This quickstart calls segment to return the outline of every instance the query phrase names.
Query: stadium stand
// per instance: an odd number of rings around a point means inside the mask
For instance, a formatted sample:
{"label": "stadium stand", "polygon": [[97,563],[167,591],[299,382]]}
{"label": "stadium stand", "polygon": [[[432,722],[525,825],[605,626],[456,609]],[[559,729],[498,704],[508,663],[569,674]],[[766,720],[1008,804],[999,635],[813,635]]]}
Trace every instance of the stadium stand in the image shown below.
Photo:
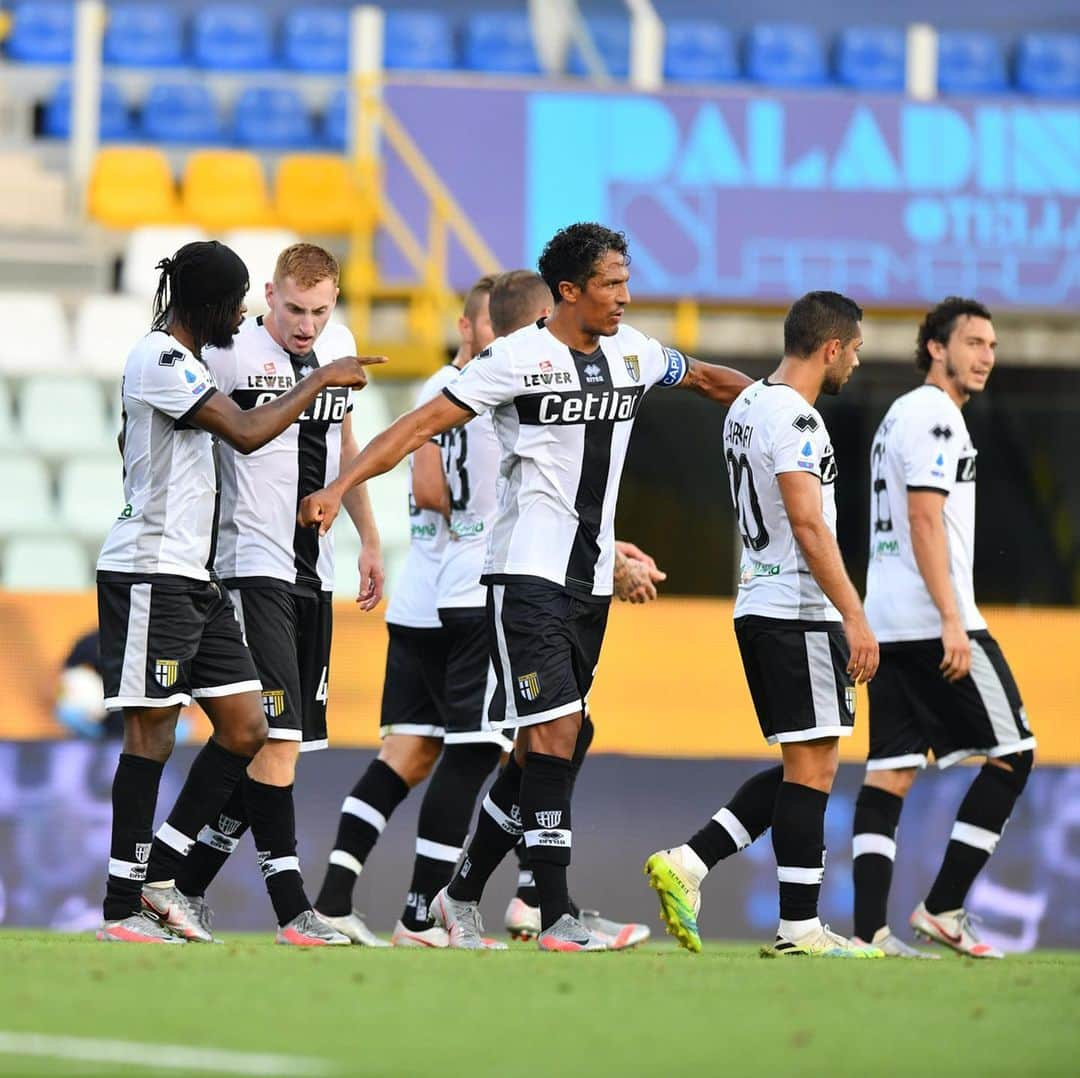
{"label": "stadium stand", "polygon": [[464,34],[463,66],[468,70],[502,74],[539,75],[540,69],[528,16],[525,12],[508,11],[504,12],[481,12],[470,15],[465,21]]}
{"label": "stadium stand", "polygon": [[[129,139],[133,132],[131,118],[126,101],[118,84],[107,79],[101,83],[100,114],[100,137],[102,141],[121,141]],[[69,80],[65,79],[56,86],[46,106],[43,122],[43,132],[47,137],[64,139],[70,135],[71,121],[72,88]]]}
{"label": "stadium stand", "polygon": [[59,522],[73,537],[89,544],[99,542],[123,507],[122,471],[117,467],[118,457],[114,447],[113,453],[68,460],[62,466],[59,473],[58,492]]}
{"label": "stadium stand", "polygon": [[285,67],[298,71],[313,73],[340,74],[348,69],[349,17],[346,10],[308,7],[303,7],[287,12],[282,27],[282,60]]}
{"label": "stadium stand", "polygon": [[[615,78],[626,78],[629,71],[630,27],[627,19],[616,16],[594,16],[585,20],[594,45],[602,60],[608,75]],[[567,69],[568,73],[579,76],[586,76],[588,72],[579,48],[572,48]]]}
{"label": "stadium stand", "polygon": [[904,33],[899,29],[879,27],[845,29],[836,38],[834,68],[837,81],[855,90],[881,92],[902,92],[905,84],[905,68],[906,50]]}
{"label": "stadium stand", "polygon": [[19,375],[41,371],[63,370],[70,368],[70,336],[62,305],[57,297],[50,292],[32,292],[0,291],[0,325],[32,327],[34,331],[20,334],[0,333],[0,373]]}
{"label": "stadium stand", "polygon": [[248,311],[252,314],[265,313],[266,307],[264,292],[266,283],[271,280],[278,254],[285,248],[299,241],[299,234],[283,229],[235,229],[227,232],[221,237],[223,242],[233,249],[243,260],[248,269],[250,285],[247,301]]}
{"label": "stadium stand", "polygon": [[181,188],[181,199],[185,216],[212,232],[234,227],[258,227],[274,224],[272,210],[259,158],[253,154],[236,150],[201,150],[191,154],[186,163]]}
{"label": "stadium stand", "polygon": [[1015,70],[1015,81],[1018,89],[1038,96],[1049,97],[1080,97],[1080,34],[1032,34],[1023,35],[1018,45]]}
{"label": "stadium stand", "polygon": [[350,226],[354,197],[348,166],[343,157],[327,154],[296,154],[282,156],[276,172],[273,197],[275,214],[285,227],[301,232],[320,234],[338,234],[346,232]]}
{"label": "stadium stand", "polygon": [[195,15],[193,25],[193,59],[197,66],[214,71],[258,71],[273,67],[275,62],[273,43],[273,23],[257,5],[226,4],[203,7]]}
{"label": "stadium stand", "polygon": [[827,79],[827,68],[823,44],[817,30],[811,26],[788,24],[759,24],[751,29],[746,42],[746,76],[753,81],[780,87],[810,87],[824,84]]}
{"label": "stadium stand", "polygon": [[145,68],[179,67],[185,62],[182,24],[179,11],[169,4],[147,3],[122,3],[110,5],[103,47],[104,62],[108,65]]}
{"label": "stadium stand", "polygon": [[321,130],[322,142],[329,148],[340,150],[344,149],[347,143],[348,108],[345,89],[338,89],[332,96],[328,103]]}
{"label": "stadium stand", "polygon": [[5,383],[0,380],[0,451],[7,452],[17,447],[18,443],[17,430],[14,418],[10,393]]}
{"label": "stadium stand", "polygon": [[18,391],[18,408],[22,441],[27,448],[37,452],[47,459],[55,460],[74,453],[115,451],[115,435],[108,421],[101,388],[94,379],[68,373],[62,376],[44,374],[31,376],[24,381]]}
{"label": "stadium stand", "polygon": [[74,18],[72,4],[62,2],[33,2],[26,0],[12,7],[12,33],[6,44],[6,51],[9,58],[18,62],[38,64],[59,64],[71,62],[74,33]]}
{"label": "stadium stand", "polygon": [[48,528],[54,521],[55,515],[51,498],[51,486],[47,468],[40,457],[27,453],[13,453],[0,456],[0,486],[4,490],[6,503],[15,510],[0,514],[0,536],[8,537],[25,532],[29,529]]}
{"label": "stadium stand", "polygon": [[989,34],[972,32],[944,32],[939,35],[938,79],[940,92],[944,94],[981,94],[1002,92],[1007,88],[1007,75],[1004,55],[999,42]]}
{"label": "stadium stand", "polygon": [[190,225],[174,225],[170,226],[151,226],[136,228],[129,233],[123,254],[120,284],[121,290],[128,295],[148,300],[154,296],[160,272],[155,268],[165,253],[174,252],[186,243],[209,238],[201,228]]}
{"label": "stadium stand", "polygon": [[143,100],[137,129],[140,136],[152,142],[217,145],[225,141],[225,129],[216,99],[207,86],[194,82],[157,82],[152,84]]}
{"label": "stadium stand", "polygon": [[738,77],[739,69],[734,37],[730,31],[721,24],[705,20],[680,19],[671,21],[666,27],[664,63],[665,78],[677,82],[702,83],[733,80]]}
{"label": "stadium stand", "polygon": [[90,561],[83,547],[77,540],[50,532],[12,538],[6,545],[0,582],[5,589],[32,591],[80,591],[90,587],[93,581],[90,569]]}
{"label": "stadium stand", "polygon": [[150,321],[150,306],[145,299],[119,293],[90,294],[80,301],[76,314],[74,328],[74,352],[78,366],[87,372],[114,384],[119,381],[126,357],[134,342],[147,331]]}
{"label": "stadium stand", "polygon": [[96,220],[110,227],[124,229],[142,225],[171,223],[179,219],[179,202],[175,182],[167,159],[159,150],[143,147],[110,147],[101,150],[95,159],[88,192],[88,210]]}
{"label": "stadium stand", "polygon": [[255,86],[243,90],[236,103],[234,115],[235,141],[243,146],[278,149],[299,149],[312,146],[315,142],[314,122],[298,92],[288,87]]}
{"label": "stadium stand", "polygon": [[447,16],[437,11],[409,11],[391,10],[386,13],[384,32],[384,64],[388,69],[415,70],[448,70],[457,66],[451,21]]}

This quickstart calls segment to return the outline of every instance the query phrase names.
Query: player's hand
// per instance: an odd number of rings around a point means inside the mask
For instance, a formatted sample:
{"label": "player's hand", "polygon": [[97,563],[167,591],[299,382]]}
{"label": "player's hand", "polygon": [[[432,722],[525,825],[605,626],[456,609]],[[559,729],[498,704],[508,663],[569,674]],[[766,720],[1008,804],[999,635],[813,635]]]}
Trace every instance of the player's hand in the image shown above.
{"label": "player's hand", "polygon": [[358,597],[356,601],[362,611],[369,612],[379,603],[383,594],[385,575],[381,552],[378,547],[364,546],[358,559],[359,581]]}
{"label": "player's hand", "polygon": [[300,525],[306,527],[318,527],[320,536],[327,534],[340,509],[341,503],[341,494],[334,487],[327,487],[308,495],[301,501],[297,516]]}
{"label": "player's hand", "polygon": [[869,682],[877,672],[879,661],[879,645],[861,609],[858,614],[844,619],[843,630],[849,647],[850,657],[846,670],[856,684]]}
{"label": "player's hand", "polygon": [[379,365],[389,362],[386,356],[351,356],[337,359],[323,367],[325,382],[327,386],[351,387],[357,389],[365,388],[367,381],[366,366]]}
{"label": "player's hand", "polygon": [[632,543],[615,539],[616,561],[614,580],[615,598],[637,604],[657,599],[657,589],[656,585],[666,580],[666,574],[658,568],[653,558]]}
{"label": "player's hand", "polygon": [[942,641],[944,653],[940,668],[946,680],[950,682],[958,681],[969,674],[971,663],[971,650],[970,639],[960,619],[956,617],[942,622]]}

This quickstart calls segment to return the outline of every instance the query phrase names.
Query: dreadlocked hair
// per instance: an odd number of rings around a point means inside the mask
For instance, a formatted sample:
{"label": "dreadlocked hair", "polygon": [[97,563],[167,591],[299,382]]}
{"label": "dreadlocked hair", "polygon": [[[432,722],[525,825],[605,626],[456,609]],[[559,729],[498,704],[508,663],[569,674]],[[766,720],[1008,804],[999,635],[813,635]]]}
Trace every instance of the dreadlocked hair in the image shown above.
{"label": "dreadlocked hair", "polygon": [[197,353],[207,344],[224,342],[230,338],[237,312],[248,290],[247,284],[215,301],[200,302],[185,296],[182,282],[185,271],[193,268],[198,260],[197,253],[193,249],[196,243],[180,249],[173,258],[165,257],[154,266],[160,273],[153,301],[151,330],[168,332],[171,323],[178,320],[191,335]]}

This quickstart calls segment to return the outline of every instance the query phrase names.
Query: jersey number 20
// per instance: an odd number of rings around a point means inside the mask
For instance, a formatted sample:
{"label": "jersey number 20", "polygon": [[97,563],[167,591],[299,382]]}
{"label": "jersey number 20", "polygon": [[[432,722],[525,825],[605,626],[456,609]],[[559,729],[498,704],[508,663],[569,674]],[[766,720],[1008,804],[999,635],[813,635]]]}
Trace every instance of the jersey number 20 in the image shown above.
{"label": "jersey number 20", "polygon": [[729,448],[726,454],[733,502],[736,510],[741,536],[746,547],[756,552],[768,546],[770,540],[764,523],[749,461],[745,453],[738,456]]}

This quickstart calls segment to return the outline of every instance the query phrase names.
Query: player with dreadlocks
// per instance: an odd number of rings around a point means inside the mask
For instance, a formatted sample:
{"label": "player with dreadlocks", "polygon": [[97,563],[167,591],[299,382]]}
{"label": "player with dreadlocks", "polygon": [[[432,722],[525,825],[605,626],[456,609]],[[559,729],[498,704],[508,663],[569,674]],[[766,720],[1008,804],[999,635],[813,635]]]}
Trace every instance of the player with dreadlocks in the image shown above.
{"label": "player with dreadlocks", "polygon": [[[218,514],[217,438],[246,455],[280,434],[329,386],[365,386],[365,366],[385,359],[348,357],[329,363],[266,405],[244,411],[218,389],[200,354],[204,346],[228,347],[243,318],[249,276],[242,260],[227,246],[209,241],[188,244],[161,263],[151,332],[137,342],[126,362],[122,384],[123,424],[120,441],[123,458],[125,503],[102,548],[97,567],[102,670],[108,707],[124,709],[124,740],[113,784],[113,826],[101,940],[144,943],[184,942],[168,928],[186,900],[173,886],[177,868],[202,828],[215,818],[238,782],[243,784],[257,849],[278,848],[277,836],[291,821],[279,819],[281,805],[247,774],[247,765],[265,739],[267,729],[256,671],[229,600],[212,573]],[[156,837],[151,835],[160,777],[173,746],[178,712],[195,697],[213,725],[213,736],[194,761],[176,803]],[[320,924],[309,912],[277,933],[280,942],[315,944],[348,941]]]}

